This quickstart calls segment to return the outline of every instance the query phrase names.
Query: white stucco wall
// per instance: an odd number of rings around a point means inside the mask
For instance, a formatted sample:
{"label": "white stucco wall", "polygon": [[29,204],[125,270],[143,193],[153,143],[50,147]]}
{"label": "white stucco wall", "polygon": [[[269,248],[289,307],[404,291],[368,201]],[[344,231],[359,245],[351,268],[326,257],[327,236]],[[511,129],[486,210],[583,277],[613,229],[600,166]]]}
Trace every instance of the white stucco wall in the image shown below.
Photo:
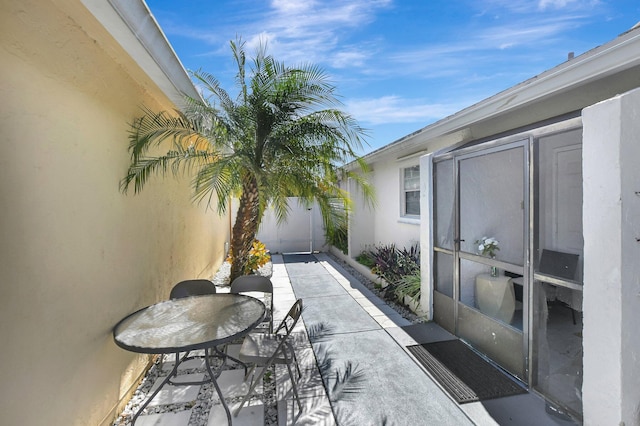
{"label": "white stucco wall", "polygon": [[403,162],[390,160],[373,164],[374,171],[370,179],[376,190],[377,203],[373,219],[373,229],[367,232],[373,232],[371,239],[374,245],[395,243],[398,248],[409,247],[420,242],[420,220],[401,217],[402,198],[401,200],[402,176],[401,172],[403,168],[419,165],[418,157]]}
{"label": "white stucco wall", "polygon": [[622,424],[635,425],[640,423],[640,333],[638,329],[638,317],[640,302],[640,231],[640,166],[640,88],[587,108],[583,112],[583,152],[584,200],[583,209],[584,231],[584,293],[583,298],[584,320],[584,367],[583,400],[585,425]]}
{"label": "white stucco wall", "polygon": [[378,204],[377,200],[374,205],[366,201],[362,193],[358,188],[357,184],[349,178],[347,190],[350,194],[352,201],[352,210],[349,217],[348,236],[348,253],[350,257],[355,258],[364,250],[372,247],[375,241],[374,220]]}

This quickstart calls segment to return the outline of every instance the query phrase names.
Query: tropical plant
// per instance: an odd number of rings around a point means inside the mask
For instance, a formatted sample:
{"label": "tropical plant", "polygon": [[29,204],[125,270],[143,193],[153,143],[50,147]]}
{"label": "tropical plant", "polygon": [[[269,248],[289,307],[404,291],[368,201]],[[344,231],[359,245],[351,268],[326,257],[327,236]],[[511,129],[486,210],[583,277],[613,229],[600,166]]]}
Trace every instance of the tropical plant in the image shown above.
{"label": "tropical plant", "polygon": [[375,264],[373,259],[372,252],[368,250],[366,250],[362,252],[356,257],[356,261],[361,264],[369,268],[373,268]]}
{"label": "tropical plant", "polygon": [[372,271],[377,275],[382,278],[390,284],[395,284],[404,276],[412,274],[419,269],[419,249],[417,244],[409,248],[397,249],[396,244],[378,245],[371,250],[371,254],[374,264]]}
{"label": "tropical plant", "polygon": [[[202,99],[187,98],[188,106],[184,112],[154,112],[144,108],[144,114],[131,124],[130,139],[131,164],[120,186],[124,193],[132,183],[136,192],[141,190],[151,175],[193,173],[194,201],[206,201],[209,206],[216,200],[219,215],[226,213],[232,197],[239,197],[237,215],[232,230],[230,253],[233,260],[230,280],[242,274],[266,207],[272,205],[280,223],[284,222],[289,212],[288,197],[298,197],[306,204],[316,201],[322,214],[325,228],[331,233],[343,212],[335,209],[335,200],[341,200],[345,209],[349,209],[351,201],[348,193],[339,187],[340,180],[349,178],[358,184],[366,200],[372,201],[373,191],[366,179],[367,166],[355,153],[361,148],[365,132],[350,115],[340,110],[335,88],[321,69],[309,64],[289,68],[266,53],[266,45],[259,45],[249,71],[246,64],[245,43],[240,39],[231,42],[231,48],[237,67],[236,79],[238,94],[234,100],[213,75],[199,71],[191,74],[206,96]],[[165,155],[153,156],[150,151],[164,144],[169,145]],[[355,161],[361,168],[356,171],[345,170],[340,167],[349,161]]]}
{"label": "tropical plant", "polygon": [[326,231],[326,238],[328,243],[334,246],[340,250],[343,254],[348,254],[348,228],[343,225],[338,227],[337,227],[330,231]]}
{"label": "tropical plant", "polygon": [[[242,272],[244,275],[248,275],[254,273],[261,267],[267,264],[271,259],[270,253],[268,251],[264,243],[258,240],[254,240],[251,250],[249,252],[246,264]],[[226,261],[231,264],[233,263],[233,259],[231,255],[229,255]]]}
{"label": "tropical plant", "polygon": [[420,294],[421,290],[421,278],[420,271],[418,270],[411,274],[401,277],[397,283],[394,291],[396,296],[399,300],[403,302],[404,296],[408,296],[412,298],[416,298]]}
{"label": "tropical plant", "polygon": [[418,245],[415,244],[409,248],[397,249],[396,245],[392,243],[391,244],[379,245],[370,250],[367,255],[372,259],[374,265],[371,269],[373,273],[384,280],[388,285],[385,289],[384,294],[385,298],[392,299],[396,292],[396,289],[403,277],[417,273],[419,273],[420,263],[420,254]]}
{"label": "tropical plant", "polygon": [[334,214],[335,226],[329,229],[325,229],[325,236],[327,242],[340,250],[345,254],[348,254],[348,212],[342,200],[337,199],[332,202],[332,209],[335,213]]}

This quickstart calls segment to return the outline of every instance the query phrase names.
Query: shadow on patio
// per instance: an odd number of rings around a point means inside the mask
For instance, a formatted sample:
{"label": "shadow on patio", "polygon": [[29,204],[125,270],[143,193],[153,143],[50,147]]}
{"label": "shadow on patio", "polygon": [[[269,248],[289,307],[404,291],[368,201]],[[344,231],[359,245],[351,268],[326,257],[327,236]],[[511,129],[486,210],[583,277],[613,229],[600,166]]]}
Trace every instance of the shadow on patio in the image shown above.
{"label": "shadow on patio", "polygon": [[[304,302],[302,317],[294,331],[296,351],[302,374],[298,388],[304,406],[301,414],[296,413],[286,367],[277,365],[257,389],[258,393],[233,420],[235,426],[287,425],[292,424],[305,425],[424,425],[504,424],[523,425],[565,424],[544,414],[544,401],[534,395],[528,394],[460,405],[456,404],[425,371],[406,350],[406,346],[455,338],[434,323],[412,324],[391,308],[329,256],[323,253],[312,255],[273,255],[274,314],[275,324],[279,323],[297,298],[302,298]],[[199,386],[166,387],[159,393],[136,423],[141,426],[158,425],[167,426],[205,425],[214,426],[227,424],[225,414],[211,383]],[[243,370],[231,363],[224,368],[218,381],[232,411],[248,389]],[[161,374],[155,363],[136,393],[114,425],[123,426],[153,388],[155,381],[170,369],[171,363],[166,361]],[[205,373],[204,362],[199,358],[181,365],[185,380],[199,380]],[[239,351],[239,343],[228,347],[231,355]]]}

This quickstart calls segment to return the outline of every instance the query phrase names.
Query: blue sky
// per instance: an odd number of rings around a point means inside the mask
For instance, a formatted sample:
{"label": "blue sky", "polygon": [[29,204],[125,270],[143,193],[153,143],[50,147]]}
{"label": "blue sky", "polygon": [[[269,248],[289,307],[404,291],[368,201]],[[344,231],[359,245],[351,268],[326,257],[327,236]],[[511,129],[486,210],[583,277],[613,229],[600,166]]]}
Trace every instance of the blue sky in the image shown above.
{"label": "blue sky", "polygon": [[235,69],[228,42],[240,35],[247,43],[248,54],[252,52],[261,40],[267,42],[268,50],[275,58],[291,66],[308,62],[320,65],[330,76],[344,102],[343,109],[352,114],[369,133],[363,154],[383,146],[559,64],[565,61],[569,52],[579,55],[620,35],[640,21],[640,1],[636,0],[180,0],[145,0],[187,70],[201,69],[216,76],[227,90],[233,93]]}

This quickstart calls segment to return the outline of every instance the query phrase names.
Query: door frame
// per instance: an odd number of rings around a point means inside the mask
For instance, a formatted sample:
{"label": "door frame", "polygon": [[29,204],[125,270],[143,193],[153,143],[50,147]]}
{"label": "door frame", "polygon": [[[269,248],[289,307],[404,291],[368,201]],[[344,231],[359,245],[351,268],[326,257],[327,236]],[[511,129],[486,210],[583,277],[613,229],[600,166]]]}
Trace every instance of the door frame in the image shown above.
{"label": "door frame", "polygon": [[[532,138],[519,136],[500,143],[481,144],[466,150],[460,150],[453,153],[455,199],[454,248],[454,307],[455,335],[464,339],[486,354],[520,380],[528,383],[528,336],[528,282],[523,281],[523,297],[522,330],[485,315],[473,306],[466,305],[461,299],[462,273],[462,261],[497,267],[524,276],[528,257],[528,240],[529,234],[526,229],[529,223],[529,178],[530,150]],[[463,183],[460,176],[463,161],[504,152],[510,150],[521,150],[518,154],[522,165],[521,173],[522,185],[522,229],[520,230],[522,239],[522,256],[519,260],[521,264],[515,264],[488,258],[479,254],[461,250],[462,226],[463,215],[461,201],[462,187]],[[487,338],[490,333],[493,337],[493,343]],[[496,346],[505,345],[502,349]],[[513,353],[518,350],[519,356]]]}
{"label": "door frame", "polygon": [[[533,322],[532,304],[534,275],[534,249],[536,226],[534,222],[536,218],[534,201],[535,167],[534,141],[541,137],[573,130],[582,127],[581,117],[565,118],[558,121],[495,139],[489,139],[472,143],[467,146],[429,154],[431,172],[428,176],[430,212],[435,212],[435,194],[437,194],[435,186],[435,162],[453,160],[453,187],[456,191],[454,199],[454,240],[460,238],[459,195],[459,185],[458,160],[462,158],[497,151],[521,144],[524,148],[525,161],[524,180],[525,187],[524,226],[523,232],[524,244],[524,263],[522,267],[523,295],[523,316],[523,326],[522,333],[524,376],[518,378],[527,384],[533,383],[533,372],[531,367],[533,346],[530,326]],[[460,252],[459,242],[453,244],[453,250],[437,247],[437,228],[434,224],[435,216],[427,218],[432,230],[427,245],[430,249],[430,287],[434,318],[438,322],[438,306],[445,298],[453,301],[453,306],[445,306],[445,315],[453,315],[453,329],[445,327],[457,335],[460,285],[460,260],[470,256]],[[453,284],[453,299],[435,290],[435,274],[434,269],[435,257],[438,252],[453,256],[454,273]],[[515,265],[495,261],[490,264],[503,269],[513,269]]]}

